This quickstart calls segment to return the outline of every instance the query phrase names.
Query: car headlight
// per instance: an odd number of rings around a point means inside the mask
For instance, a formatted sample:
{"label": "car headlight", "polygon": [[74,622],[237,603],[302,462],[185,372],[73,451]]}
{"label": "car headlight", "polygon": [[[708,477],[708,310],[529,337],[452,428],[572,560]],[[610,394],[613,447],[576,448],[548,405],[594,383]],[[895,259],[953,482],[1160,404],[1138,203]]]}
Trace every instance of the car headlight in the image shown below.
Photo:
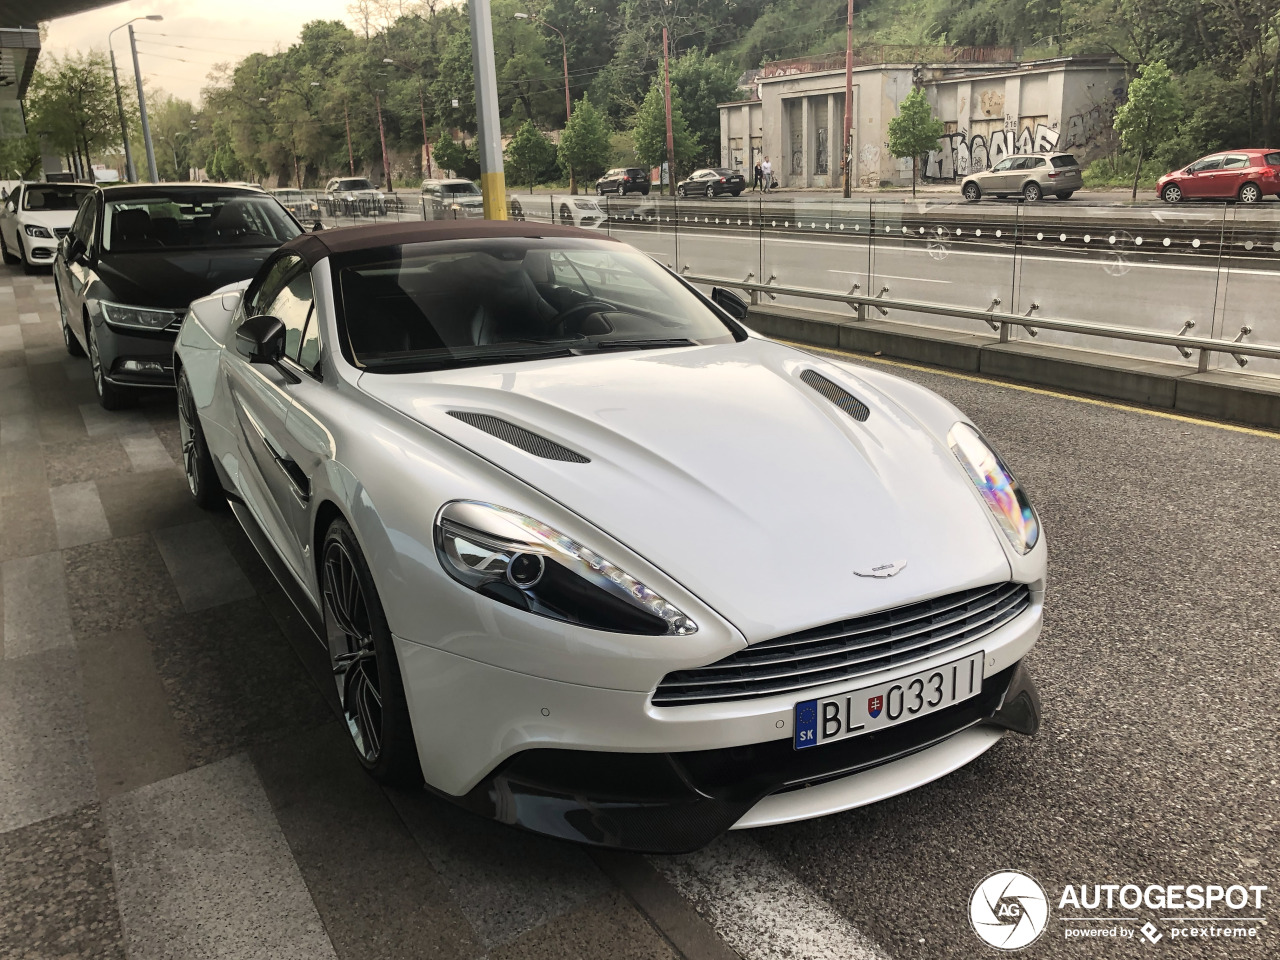
{"label": "car headlight", "polygon": [[1027,554],[1038,541],[1040,528],[1037,516],[1023,490],[999,457],[978,431],[968,423],[958,421],[948,433],[948,445],[967,473],[991,511],[1008,540],[1020,554]]}
{"label": "car headlight", "polygon": [[25,224],[24,230],[28,236],[35,238],[48,239],[53,239],[53,235],[51,231],[44,226],[33,224]]}
{"label": "car headlight", "polygon": [[173,324],[176,318],[175,311],[170,310],[146,308],[104,301],[98,301],[104,316],[108,323],[114,326],[148,330],[162,330]]}
{"label": "car headlight", "polygon": [[536,519],[507,508],[478,501],[452,501],[442,508],[435,522],[435,545],[443,567],[455,580],[492,599],[541,616],[598,630],[643,635],[691,635],[699,628],[688,616],[640,581],[595,552]]}

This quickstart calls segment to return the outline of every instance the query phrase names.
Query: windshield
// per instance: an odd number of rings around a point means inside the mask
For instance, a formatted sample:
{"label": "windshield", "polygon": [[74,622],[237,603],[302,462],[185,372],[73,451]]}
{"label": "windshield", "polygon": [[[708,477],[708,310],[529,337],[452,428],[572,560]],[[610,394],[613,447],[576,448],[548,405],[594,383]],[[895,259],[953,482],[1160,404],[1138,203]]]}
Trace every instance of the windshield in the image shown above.
{"label": "windshield", "polygon": [[447,194],[460,195],[473,195],[478,196],[482,193],[475,184],[470,181],[465,183],[450,183],[441,185],[443,192]]}
{"label": "windshield", "polygon": [[685,285],[641,253],[625,245],[603,241],[527,238],[421,242],[374,251],[334,263],[343,352],[352,363],[374,372],[399,373],[582,354],[605,350],[731,342],[735,337],[731,329]]}
{"label": "windshield", "polygon": [[334,189],[344,191],[369,190],[375,189],[370,181],[366,179],[344,179],[335,185]]}
{"label": "windshield", "polygon": [[94,187],[86,185],[70,185],[54,184],[51,185],[27,186],[23,202],[23,209],[33,211],[77,211],[83,199],[94,192]]}
{"label": "windshield", "polygon": [[104,251],[117,253],[148,251],[158,249],[195,249],[229,247],[275,247],[299,234],[301,230],[274,199],[264,194],[251,195],[240,192],[224,194],[203,190],[169,190],[150,196],[110,199],[106,202],[102,236]]}

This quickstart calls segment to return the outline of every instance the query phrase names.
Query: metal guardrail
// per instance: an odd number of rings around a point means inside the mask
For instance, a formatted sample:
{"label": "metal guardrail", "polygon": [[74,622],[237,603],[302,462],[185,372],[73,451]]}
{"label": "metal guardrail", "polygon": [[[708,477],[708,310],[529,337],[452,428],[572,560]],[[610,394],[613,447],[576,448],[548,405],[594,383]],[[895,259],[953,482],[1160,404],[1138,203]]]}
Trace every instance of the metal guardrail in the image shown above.
{"label": "metal guardrail", "polygon": [[[1199,351],[1198,369],[1202,372],[1209,370],[1209,358],[1214,352],[1231,354],[1240,366],[1244,366],[1249,356],[1280,360],[1280,346],[1244,343],[1242,338],[1252,331],[1250,327],[1243,327],[1237,340],[1165,334],[1131,327],[1008,313],[995,310],[1002,302],[996,297],[987,310],[923,301],[905,300],[858,294],[858,283],[846,293],[710,276],[688,273],[687,266],[679,271],[686,281],[743,290],[752,294],[781,295],[843,303],[858,309],[857,321],[865,321],[868,306],[885,313],[890,309],[981,321],[998,331],[1000,342],[1009,342],[1010,327],[1023,327],[1033,336],[1041,329],[1175,347],[1188,357],[1191,351]],[[1039,306],[1033,303],[1031,313]]]}

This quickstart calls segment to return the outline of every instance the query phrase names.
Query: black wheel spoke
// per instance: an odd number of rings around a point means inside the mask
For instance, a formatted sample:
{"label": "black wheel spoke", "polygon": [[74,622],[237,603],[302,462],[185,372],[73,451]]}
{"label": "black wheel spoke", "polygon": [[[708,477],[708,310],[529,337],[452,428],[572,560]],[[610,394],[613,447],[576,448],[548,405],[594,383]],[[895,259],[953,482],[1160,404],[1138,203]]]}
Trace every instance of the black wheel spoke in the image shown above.
{"label": "black wheel spoke", "polygon": [[330,540],[326,546],[323,564],[323,591],[327,616],[331,662],[348,728],[354,744],[366,763],[374,764],[381,754],[383,713],[377,659],[372,633],[367,601],[355,563],[340,540]]}

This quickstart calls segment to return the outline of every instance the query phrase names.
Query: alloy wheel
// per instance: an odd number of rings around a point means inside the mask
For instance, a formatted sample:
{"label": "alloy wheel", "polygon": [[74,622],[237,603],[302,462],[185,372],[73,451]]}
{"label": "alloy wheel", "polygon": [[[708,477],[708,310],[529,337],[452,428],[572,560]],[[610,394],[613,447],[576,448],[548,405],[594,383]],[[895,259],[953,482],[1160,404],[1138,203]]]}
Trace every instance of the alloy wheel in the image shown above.
{"label": "alloy wheel", "polygon": [[196,417],[194,402],[185,374],[178,381],[178,408],[183,466],[191,494],[198,499],[200,495],[199,484],[199,476],[197,471],[198,441],[195,425]]}
{"label": "alloy wheel", "polygon": [[1162,199],[1166,202],[1171,204],[1178,203],[1182,198],[1182,194],[1180,188],[1175,184],[1171,184],[1166,186],[1162,192]]}
{"label": "alloy wheel", "polygon": [[92,324],[86,324],[90,361],[96,390],[100,398],[103,395],[105,388],[103,371],[96,336],[93,330]]}
{"label": "alloy wheel", "polygon": [[357,750],[368,765],[376,763],[381,753],[383,730],[383,705],[377,661],[368,608],[355,563],[342,542],[334,538],[326,545],[323,566],[323,581],[327,635],[333,671],[348,731]]}
{"label": "alloy wheel", "polygon": [[1239,196],[1240,203],[1254,203],[1259,202],[1262,198],[1262,194],[1260,188],[1255,184],[1251,183],[1247,183],[1240,189]]}
{"label": "alloy wheel", "polygon": [[980,188],[974,183],[967,183],[964,187],[962,192],[966,200],[975,201],[979,199],[980,195]]}

